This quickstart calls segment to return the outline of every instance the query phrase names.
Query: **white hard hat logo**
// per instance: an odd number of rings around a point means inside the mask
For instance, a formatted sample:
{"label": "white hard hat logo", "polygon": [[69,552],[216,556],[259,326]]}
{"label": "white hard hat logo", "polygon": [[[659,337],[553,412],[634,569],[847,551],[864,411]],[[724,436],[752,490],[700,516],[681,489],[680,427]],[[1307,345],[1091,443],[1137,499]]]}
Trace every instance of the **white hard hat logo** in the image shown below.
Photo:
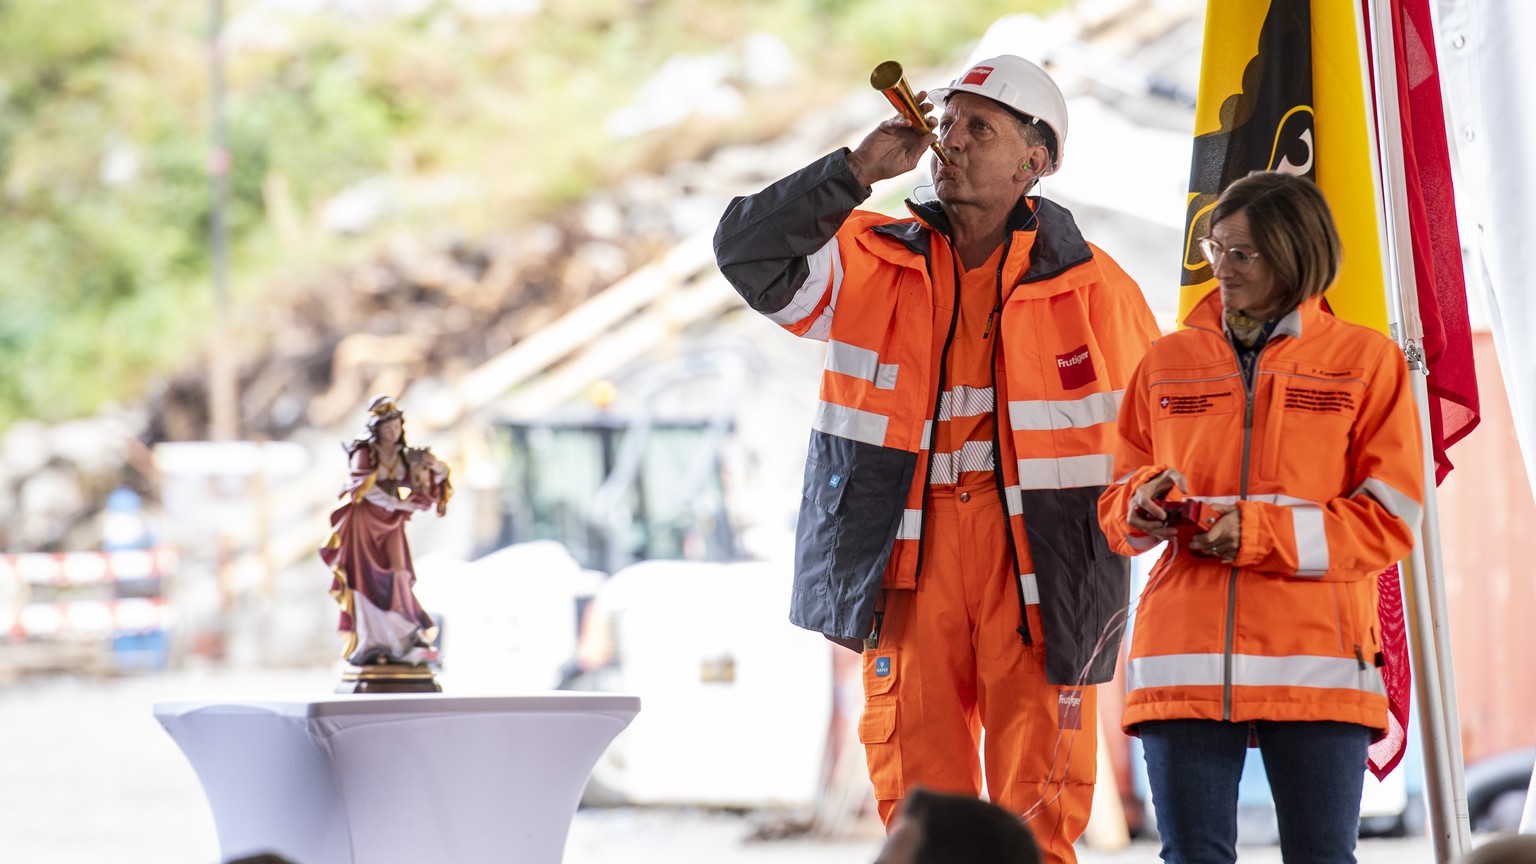
{"label": "white hard hat logo", "polygon": [[936,88],[928,94],[940,105],[955,92],[968,92],[989,98],[1022,115],[1029,121],[1048,130],[1047,144],[1051,149],[1051,163],[1042,174],[1053,174],[1062,164],[1067,136],[1067,107],[1060,89],[1047,72],[1036,64],[1016,55],[1002,55],[980,61],[947,87]]}
{"label": "white hard hat logo", "polygon": [[970,85],[979,86],[984,85],[988,76],[994,71],[994,67],[990,66],[976,66],[971,69],[960,83],[963,85]]}

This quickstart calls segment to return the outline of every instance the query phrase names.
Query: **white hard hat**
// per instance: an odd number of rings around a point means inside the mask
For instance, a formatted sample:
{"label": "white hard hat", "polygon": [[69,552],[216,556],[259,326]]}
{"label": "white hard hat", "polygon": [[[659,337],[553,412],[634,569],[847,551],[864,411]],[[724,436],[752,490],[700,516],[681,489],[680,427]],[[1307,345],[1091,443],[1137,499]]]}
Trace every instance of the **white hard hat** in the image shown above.
{"label": "white hard hat", "polygon": [[1066,104],[1059,87],[1041,67],[1030,61],[1016,55],[1004,55],[977,62],[946,88],[937,88],[928,95],[939,105],[955,92],[970,92],[989,98],[1049,128],[1047,139],[1054,137],[1053,162],[1046,174],[1054,173],[1062,164],[1068,128]]}

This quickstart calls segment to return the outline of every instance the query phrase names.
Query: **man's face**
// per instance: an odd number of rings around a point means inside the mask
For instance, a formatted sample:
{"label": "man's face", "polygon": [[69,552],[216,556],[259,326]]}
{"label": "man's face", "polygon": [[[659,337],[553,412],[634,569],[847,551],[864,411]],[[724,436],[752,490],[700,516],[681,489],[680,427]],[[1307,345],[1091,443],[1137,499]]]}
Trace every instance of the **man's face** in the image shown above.
{"label": "man's face", "polygon": [[1008,110],[992,100],[972,93],[959,92],[950,94],[938,123],[939,139],[952,156],[952,164],[944,165],[935,159],[934,177],[937,196],[945,206],[965,205],[1011,209],[1023,192],[1026,175],[1019,167],[1028,157],[1031,149],[1022,137],[1017,120]]}

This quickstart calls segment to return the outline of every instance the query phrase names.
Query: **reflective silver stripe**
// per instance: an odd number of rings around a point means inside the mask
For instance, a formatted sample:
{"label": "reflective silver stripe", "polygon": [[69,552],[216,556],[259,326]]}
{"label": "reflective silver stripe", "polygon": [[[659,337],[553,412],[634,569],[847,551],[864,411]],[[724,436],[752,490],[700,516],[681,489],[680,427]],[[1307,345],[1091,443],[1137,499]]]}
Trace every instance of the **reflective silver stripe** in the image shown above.
{"label": "reflective silver stripe", "polygon": [[933,421],[929,420],[924,422],[922,437],[920,444],[921,449],[926,450],[931,447],[933,426]]}
{"label": "reflective silver stripe", "polygon": [[1323,509],[1314,505],[1299,505],[1291,507],[1293,530],[1297,556],[1297,576],[1321,576],[1327,573],[1329,565],[1329,550],[1325,531]]}
{"label": "reflective silver stripe", "polygon": [[803,337],[825,342],[830,336],[832,321],[836,300],[836,291],[834,291],[833,302],[824,307],[822,313],[805,333]]}
{"label": "reflective silver stripe", "polygon": [[1180,686],[1221,686],[1223,682],[1223,654],[1177,654],[1139,657],[1130,659],[1126,667],[1127,692],[1150,688]]}
{"label": "reflective silver stripe", "polygon": [[1009,486],[1004,489],[1007,506],[1007,512],[1009,516],[1013,516],[1022,514],[1022,489],[1018,486]]}
{"label": "reflective silver stripe", "polygon": [[824,433],[878,446],[884,446],[888,419],[884,416],[822,401],[819,405],[813,423],[813,428]]}
{"label": "reflective silver stripe", "polygon": [[1281,494],[1264,494],[1260,495],[1251,495],[1245,499],[1238,495],[1216,496],[1189,496],[1208,503],[1235,504],[1243,500],[1280,505],[1289,507],[1302,506],[1319,506],[1317,502],[1309,500]]}
{"label": "reflective silver stripe", "polygon": [[1085,428],[1102,423],[1116,423],[1124,390],[1091,394],[1076,400],[1045,400],[1013,401],[1009,403],[1009,415],[1012,429],[1018,431],[1046,431],[1071,428]]}
{"label": "reflective silver stripe", "polygon": [[1368,665],[1362,671],[1359,659],[1309,655],[1296,655],[1281,657],[1273,657],[1254,655],[1235,655],[1233,666],[1234,686],[1284,686],[1358,690],[1385,695],[1384,683],[1378,670]]}
{"label": "reflective silver stripe", "polygon": [[1407,495],[1377,478],[1369,478],[1349,497],[1355,497],[1363,493],[1368,494],[1382,505],[1391,514],[1401,519],[1416,531],[1422,522],[1422,506]]}
{"label": "reflective silver stripe", "polygon": [[1024,598],[1026,605],[1038,605],[1040,601],[1039,596],[1037,577],[1035,573],[1030,573],[1019,576]]}
{"label": "reflective silver stripe", "polygon": [[893,364],[880,364],[878,352],[842,342],[829,340],[825,360],[825,368],[829,371],[873,382],[877,389],[895,389],[898,367]]}
{"label": "reflective silver stripe", "polygon": [[948,484],[957,483],[961,472],[992,471],[994,463],[993,445],[992,441],[970,441],[964,443],[959,451],[932,454],[931,459],[932,465],[928,475],[931,483]]}
{"label": "reflective silver stripe", "polygon": [[792,325],[804,320],[811,314],[829,289],[833,292],[830,307],[835,307],[843,275],[837,239],[835,237],[806,259],[809,269],[805,280],[787,305],[783,309],[765,316],[770,320],[781,325]]}
{"label": "reflective silver stripe", "polygon": [[941,395],[938,420],[946,421],[959,417],[972,417],[985,415],[993,411],[995,406],[995,391],[993,387],[979,388],[960,386],[947,391]]}
{"label": "reflective silver stripe", "polygon": [[[1361,664],[1357,658],[1302,655],[1275,657],[1252,655],[1233,655],[1233,686],[1276,686],[1355,690],[1384,695],[1385,690],[1380,673],[1375,667],[1360,668]],[[1223,684],[1223,654],[1213,653],[1146,656],[1131,659],[1127,665],[1127,690],[1167,687],[1219,686]]]}
{"label": "reflective silver stripe", "polygon": [[1124,475],[1114,480],[1114,484],[1119,485],[1125,484],[1137,471],[1133,470],[1128,472]]}
{"label": "reflective silver stripe", "polygon": [[1056,459],[1044,458],[1018,459],[1018,467],[1021,489],[1058,489],[1109,485],[1113,468],[1113,457],[1108,454],[1093,454]]}
{"label": "reflective silver stripe", "polygon": [[920,538],[922,523],[922,511],[914,509],[904,509],[897,536],[897,540],[915,540]]}

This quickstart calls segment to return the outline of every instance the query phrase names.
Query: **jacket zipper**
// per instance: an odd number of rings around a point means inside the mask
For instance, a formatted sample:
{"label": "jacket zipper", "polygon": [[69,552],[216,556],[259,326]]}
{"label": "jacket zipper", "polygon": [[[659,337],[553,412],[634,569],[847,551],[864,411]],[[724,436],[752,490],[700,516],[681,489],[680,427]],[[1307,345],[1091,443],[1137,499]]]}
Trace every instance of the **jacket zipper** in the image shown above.
{"label": "jacket zipper", "polygon": [[[1245,392],[1245,404],[1243,426],[1243,443],[1239,499],[1246,500],[1248,492],[1251,463],[1252,428],[1260,360],[1272,343],[1267,340],[1259,349],[1253,363],[1253,382],[1248,381],[1242,370],[1242,363],[1237,349],[1223,332],[1220,337],[1231,349],[1238,367],[1239,377]],[[1236,598],[1239,568],[1234,565],[1229,572],[1224,655],[1223,700],[1223,720],[1231,722],[1232,718],[1233,667],[1234,663]]]}
{"label": "jacket zipper", "polygon": [[[1001,391],[998,382],[1001,378],[998,360],[1001,339],[1000,334],[992,343],[992,367],[994,379],[994,408],[992,419],[993,469],[995,486],[1001,506],[1004,534],[1007,540],[1013,565],[1016,594],[1020,617],[1020,624],[1016,631],[1021,637],[1022,643],[1027,646],[1034,644],[1027,618],[1027,604],[1022,582],[1021,566],[1014,536],[1006,492],[1006,483],[1001,464],[1001,413],[1004,409],[1004,402],[997,396]],[[995,291],[996,296],[994,310],[989,316],[985,335],[989,334],[994,323],[1000,325],[1003,297],[1002,279],[1012,240],[1011,234],[1005,241],[1002,254],[996,274]]]}
{"label": "jacket zipper", "polygon": [[957,326],[960,298],[960,278],[957,251],[946,235],[945,240],[949,245],[952,268],[952,279],[954,295],[949,326],[940,355],[940,365],[937,390],[934,406],[930,414],[928,448],[928,465],[925,474],[919,530],[917,557],[914,568],[913,582],[915,587],[922,570],[927,534],[925,529],[929,503],[929,494],[933,480],[936,429],[941,409],[946,381],[948,354],[952,344]]}

